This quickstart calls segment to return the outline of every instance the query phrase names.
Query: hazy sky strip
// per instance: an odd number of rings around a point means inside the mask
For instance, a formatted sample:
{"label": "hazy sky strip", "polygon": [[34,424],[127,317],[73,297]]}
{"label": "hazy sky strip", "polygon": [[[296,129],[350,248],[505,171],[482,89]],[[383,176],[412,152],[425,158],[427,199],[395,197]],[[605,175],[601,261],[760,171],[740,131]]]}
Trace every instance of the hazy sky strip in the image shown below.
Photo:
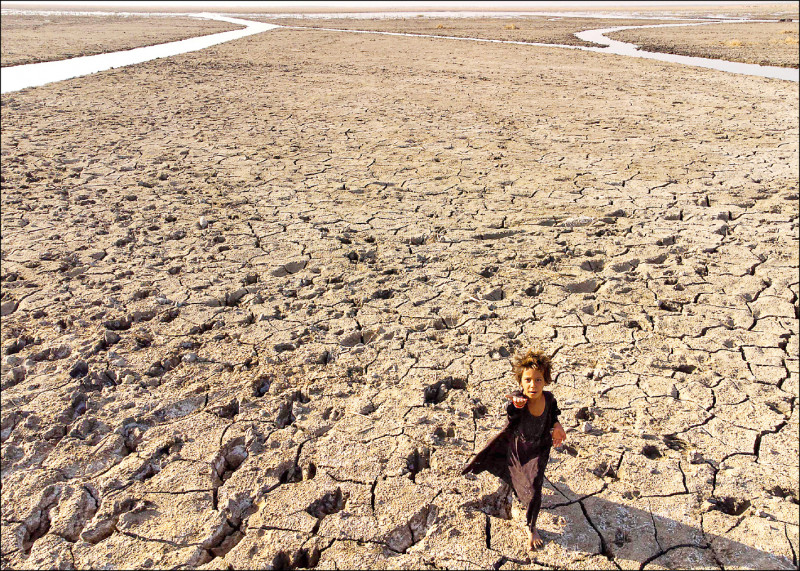
{"label": "hazy sky strip", "polygon": [[[573,7],[599,6],[609,8],[671,6],[688,5],[685,1],[675,0],[649,1],[645,0],[597,1],[487,1],[464,1],[454,2],[417,0],[395,1],[375,1],[365,0],[353,1],[291,0],[261,1],[256,0],[227,2],[215,0],[172,1],[168,0],[88,1],[37,1],[28,2],[10,1],[0,1],[0,7],[10,7],[21,4],[36,5],[84,5],[138,7],[150,8],[159,6],[168,7],[190,6],[204,8],[224,7],[273,8],[312,8],[316,7],[354,9],[414,9],[433,8],[441,10],[510,9],[525,9],[551,7],[562,9]],[[712,0],[708,1],[691,2],[691,6],[754,5],[777,4],[795,4],[795,2],[777,2],[766,0],[753,1],[743,0]]]}

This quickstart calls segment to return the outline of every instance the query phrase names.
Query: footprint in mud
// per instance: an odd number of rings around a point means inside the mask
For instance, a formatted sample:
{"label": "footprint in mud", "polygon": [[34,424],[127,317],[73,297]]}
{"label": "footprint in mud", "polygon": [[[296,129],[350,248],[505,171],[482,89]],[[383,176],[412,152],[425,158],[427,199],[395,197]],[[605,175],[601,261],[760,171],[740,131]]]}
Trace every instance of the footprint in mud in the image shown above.
{"label": "footprint in mud", "polygon": [[654,460],[658,458],[662,457],[662,454],[656,445],[645,445],[642,449],[641,453],[649,459]]}
{"label": "footprint in mud", "polygon": [[751,505],[750,501],[745,499],[739,499],[732,497],[726,497],[720,498],[712,497],[708,500],[712,505],[710,510],[716,510],[732,516],[738,516],[745,512]]}
{"label": "footprint in mud", "polygon": [[302,548],[291,554],[283,550],[277,552],[272,561],[271,569],[275,569],[290,570],[315,568],[319,562],[321,551],[317,548],[308,549]]}

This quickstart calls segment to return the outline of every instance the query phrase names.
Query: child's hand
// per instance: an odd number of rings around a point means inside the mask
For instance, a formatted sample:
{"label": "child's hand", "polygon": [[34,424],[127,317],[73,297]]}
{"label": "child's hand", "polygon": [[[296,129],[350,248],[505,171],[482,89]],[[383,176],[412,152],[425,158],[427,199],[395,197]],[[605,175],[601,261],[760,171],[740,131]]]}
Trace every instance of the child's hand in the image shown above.
{"label": "child's hand", "polygon": [[552,432],[553,444],[554,447],[560,447],[564,441],[566,437],[565,431],[564,430],[560,423],[556,423]]}
{"label": "child's hand", "polygon": [[506,394],[506,398],[512,401],[513,405],[517,408],[522,408],[527,403],[527,398],[523,396]]}

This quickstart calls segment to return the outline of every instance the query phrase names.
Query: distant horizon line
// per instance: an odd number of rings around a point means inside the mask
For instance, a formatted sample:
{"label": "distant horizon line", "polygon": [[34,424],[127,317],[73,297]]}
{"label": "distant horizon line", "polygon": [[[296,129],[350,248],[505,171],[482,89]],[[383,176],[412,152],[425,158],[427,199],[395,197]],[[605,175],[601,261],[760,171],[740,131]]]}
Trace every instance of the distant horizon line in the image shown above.
{"label": "distant horizon line", "polygon": [[714,7],[752,5],[797,5],[794,0],[701,0],[688,2],[679,0],[638,0],[604,1],[571,0],[495,1],[427,1],[423,0],[401,1],[351,1],[295,0],[266,1],[250,0],[228,2],[213,0],[183,1],[165,0],[124,0],[120,1],[104,0],[1,0],[0,6],[51,7],[123,7],[127,9],[136,8],[177,8],[182,7],[190,9],[221,8],[295,9],[328,11],[333,10],[360,11],[373,11],[377,9],[388,11],[470,11],[475,10],[498,11],[529,11],[545,9],[565,9],[570,7],[616,9],[651,7],[679,7],[692,8],[709,6]]}
{"label": "distant horizon line", "polygon": [[[797,2],[790,0],[701,0],[690,2],[675,0],[633,0],[611,1],[563,0],[550,1],[542,0],[525,1],[513,0],[492,2],[482,1],[444,1],[440,0],[382,1],[283,0],[277,1],[242,0],[229,2],[214,0],[180,1],[167,0],[0,0],[0,8],[5,11],[56,12],[93,12],[97,14],[135,13],[191,14],[203,12],[237,14],[367,14],[371,13],[398,14],[439,14],[471,12],[493,14],[538,15],[557,14],[563,17],[618,14],[670,14],[678,12],[685,16],[705,10],[723,11],[727,8],[734,12],[741,11],[744,5],[762,11],[768,6],[774,6],[778,16],[787,15],[795,19]],[[796,8],[793,13],[788,6]]]}

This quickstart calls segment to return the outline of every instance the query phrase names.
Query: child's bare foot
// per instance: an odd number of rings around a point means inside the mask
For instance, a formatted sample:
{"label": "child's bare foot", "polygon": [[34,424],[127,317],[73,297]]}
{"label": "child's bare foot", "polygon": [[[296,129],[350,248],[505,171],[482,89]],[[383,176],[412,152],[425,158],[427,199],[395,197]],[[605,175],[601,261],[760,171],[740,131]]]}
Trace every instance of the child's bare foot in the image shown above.
{"label": "child's bare foot", "polygon": [[528,534],[529,539],[528,546],[530,550],[540,549],[543,545],[543,541],[539,535],[537,530],[530,531],[529,529]]}

